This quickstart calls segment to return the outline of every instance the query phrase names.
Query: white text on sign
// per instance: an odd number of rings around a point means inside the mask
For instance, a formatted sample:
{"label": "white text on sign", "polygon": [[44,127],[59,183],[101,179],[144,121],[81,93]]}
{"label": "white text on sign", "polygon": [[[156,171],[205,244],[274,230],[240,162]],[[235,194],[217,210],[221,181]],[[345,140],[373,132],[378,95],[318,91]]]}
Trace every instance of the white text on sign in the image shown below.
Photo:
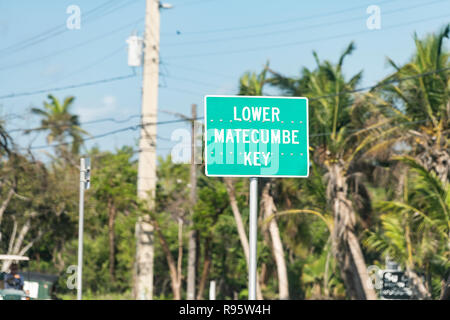
{"label": "white text on sign", "polygon": [[[214,143],[224,144],[225,143],[257,144],[270,145],[280,144],[291,144],[296,145],[300,144],[299,129],[290,130],[284,129],[250,129],[234,128],[220,129],[214,128]],[[233,111],[233,121],[244,122],[284,122],[280,120],[280,110],[278,107],[256,106],[245,106],[239,111],[235,105]],[[263,151],[251,152],[244,151],[244,166],[269,166],[272,153]]]}
{"label": "white text on sign", "polygon": [[[250,121],[275,122],[275,117],[279,123],[279,118],[280,110],[276,107],[250,107],[246,106],[242,109],[241,116],[243,118],[238,118],[237,113],[237,108],[235,105],[234,110],[234,121]],[[271,116],[269,119],[269,110],[271,112]],[[261,119],[262,116],[262,121]]]}

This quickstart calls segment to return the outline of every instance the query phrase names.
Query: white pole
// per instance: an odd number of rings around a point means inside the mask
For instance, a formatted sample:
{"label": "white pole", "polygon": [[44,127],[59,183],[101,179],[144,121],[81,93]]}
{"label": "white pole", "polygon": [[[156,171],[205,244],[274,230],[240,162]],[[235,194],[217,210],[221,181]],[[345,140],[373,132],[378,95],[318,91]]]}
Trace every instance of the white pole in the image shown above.
{"label": "white pole", "polygon": [[85,178],[85,159],[81,157],[80,162],[80,184],[79,207],[79,219],[78,242],[78,255],[77,278],[77,300],[82,300],[82,275],[83,253],[83,246],[84,214],[84,200]]}
{"label": "white pole", "polygon": [[249,286],[249,294],[248,296],[249,300],[256,300],[256,281],[257,259],[257,222],[258,200],[258,178],[252,177],[250,180],[250,211],[249,234]]}
{"label": "white pole", "polygon": [[[141,117],[142,124],[139,143],[139,150],[137,188],[138,197],[146,201],[150,210],[154,209],[154,203],[157,177],[156,174],[157,160],[156,149],[156,140],[157,126],[153,123],[157,122],[158,85],[159,71],[159,48],[160,26],[160,2],[157,0],[146,0],[146,7],[145,30],[144,41],[145,45],[143,73]],[[145,300],[153,300],[154,247],[153,228],[147,215],[139,218],[136,224],[136,257],[134,290],[136,299]]]}
{"label": "white pole", "polygon": [[210,281],[209,299],[210,300],[216,300],[216,282],[214,281]]}

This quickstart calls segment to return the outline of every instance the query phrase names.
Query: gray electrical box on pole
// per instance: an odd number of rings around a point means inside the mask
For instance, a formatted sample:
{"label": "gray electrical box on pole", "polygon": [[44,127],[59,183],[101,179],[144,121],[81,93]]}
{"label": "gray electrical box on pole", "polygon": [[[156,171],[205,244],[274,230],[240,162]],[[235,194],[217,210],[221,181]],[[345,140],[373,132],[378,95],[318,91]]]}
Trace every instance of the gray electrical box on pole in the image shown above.
{"label": "gray electrical box on pole", "polygon": [[81,161],[82,163],[84,160],[84,166],[80,168],[82,169],[84,173],[84,189],[87,190],[90,188],[90,175],[91,169],[90,158],[82,158]]}
{"label": "gray electrical box on pole", "polygon": [[143,38],[138,36],[135,32],[127,39],[126,43],[128,44],[128,66],[133,67],[139,67],[142,65],[143,49]]}

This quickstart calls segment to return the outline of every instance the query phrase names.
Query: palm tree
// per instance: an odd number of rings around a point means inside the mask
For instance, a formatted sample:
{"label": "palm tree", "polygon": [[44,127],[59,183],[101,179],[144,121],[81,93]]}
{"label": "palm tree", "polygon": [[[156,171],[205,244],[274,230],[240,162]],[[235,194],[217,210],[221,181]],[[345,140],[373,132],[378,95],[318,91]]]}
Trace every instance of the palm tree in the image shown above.
{"label": "palm tree", "polygon": [[258,74],[252,72],[248,72],[244,73],[239,82],[239,95],[256,96],[263,96],[263,88],[267,81],[266,76],[268,68],[268,62],[262,72]]}
{"label": "palm tree", "polygon": [[71,137],[72,141],[71,153],[75,154],[79,154],[78,153],[83,141],[82,136],[88,133],[80,127],[80,123],[77,115],[72,114],[70,110],[75,99],[73,96],[66,97],[61,105],[60,101],[52,95],[47,95],[50,102],[44,101],[44,106],[42,109],[36,108],[31,109],[32,113],[42,117],[41,126],[35,131],[49,131],[47,138],[47,143],[51,144],[52,142],[56,141],[61,150],[67,150],[63,147],[66,145],[66,139]]}
{"label": "palm tree", "polygon": [[[278,197],[279,211],[263,223],[267,224],[272,218],[279,217],[280,223],[282,217],[291,217],[285,220],[285,224],[283,230],[284,240],[289,257],[295,256],[304,264],[301,268],[301,280],[305,288],[305,298],[321,299],[340,298],[345,297],[345,291],[339,276],[335,274],[336,266],[336,261],[333,257],[332,251],[333,217],[331,210],[327,207],[326,188],[320,170],[313,162],[308,179],[279,179],[274,192]],[[299,269],[296,264],[296,269],[290,269],[294,273]],[[295,209],[296,207],[309,209]]]}
{"label": "palm tree", "polygon": [[[450,29],[450,23],[437,34],[428,35],[421,41],[415,33],[414,38],[416,50],[410,62],[399,68],[391,59],[387,60],[396,71],[381,82],[379,91],[385,98],[387,108],[386,117],[390,118],[392,126],[383,133],[385,139],[389,139],[394,143],[403,142],[412,149],[410,153],[428,170],[435,172],[442,182],[450,181],[450,79],[449,75],[450,61],[449,62],[450,52],[446,50],[444,40],[449,37]],[[384,85],[387,81],[400,80],[397,84]]]}
{"label": "palm tree", "polygon": [[[429,172],[434,172],[444,187],[450,182],[450,154],[449,150],[450,140],[450,80],[449,75],[450,63],[449,58],[450,54],[445,45],[445,39],[448,39],[450,31],[450,23],[436,34],[427,35],[421,40],[415,33],[414,38],[416,49],[414,54],[409,62],[402,66],[399,66],[389,58],[388,62],[396,71],[382,81],[372,93],[368,94],[369,102],[376,106],[373,110],[378,113],[381,125],[374,126],[362,145],[372,144],[371,150],[376,152],[383,151],[391,154],[405,153],[413,157],[415,162]],[[450,291],[450,275],[444,276],[442,280],[448,291],[442,290],[442,296],[448,295]],[[395,218],[386,217],[384,223],[388,224],[387,219],[393,224]],[[422,290],[421,297],[427,297],[430,293]],[[411,261],[408,262],[407,269],[413,269]],[[402,190],[404,183],[400,183],[398,190]],[[405,255],[408,252],[405,246]],[[401,175],[406,177],[406,172]],[[401,181],[406,180],[401,176]],[[399,219],[398,223],[404,221]]]}
{"label": "palm tree", "polygon": [[[430,298],[434,291],[434,296],[444,296],[444,283],[450,269],[450,189],[448,184],[442,183],[435,172],[431,172],[412,157],[405,156],[396,158],[409,166],[414,174],[411,178],[410,189],[405,191],[402,201],[387,201],[379,203],[379,208],[384,213],[381,217],[381,228],[376,232],[370,232],[365,242],[369,248],[392,258],[404,266],[408,276],[412,281],[412,288],[416,298],[425,299]],[[419,272],[426,273],[430,283],[425,287],[419,276]]]}
{"label": "palm tree", "polygon": [[361,174],[357,169],[358,160],[357,156],[359,149],[355,148],[359,139],[358,135],[350,132],[359,130],[366,121],[367,113],[364,109],[363,105],[355,103],[354,97],[346,92],[354,90],[362,77],[361,71],[348,80],[344,77],[342,68],[345,58],[353,52],[355,48],[354,44],[350,43],[335,65],[328,61],[320,61],[316,53],[313,53],[317,64],[317,69],[311,71],[307,68],[303,68],[301,77],[297,79],[292,79],[273,71],[274,78],[269,81],[288,95],[308,96],[310,103],[310,124],[311,132],[322,133],[311,140],[314,161],[322,167],[326,179],[328,204],[333,215],[334,223],[332,238],[332,248],[338,263],[348,297],[355,299],[376,299],[376,295],[373,289],[366,285],[370,282],[364,258],[357,235],[357,229],[356,200],[364,203],[363,208],[370,208],[370,199],[361,178]]}

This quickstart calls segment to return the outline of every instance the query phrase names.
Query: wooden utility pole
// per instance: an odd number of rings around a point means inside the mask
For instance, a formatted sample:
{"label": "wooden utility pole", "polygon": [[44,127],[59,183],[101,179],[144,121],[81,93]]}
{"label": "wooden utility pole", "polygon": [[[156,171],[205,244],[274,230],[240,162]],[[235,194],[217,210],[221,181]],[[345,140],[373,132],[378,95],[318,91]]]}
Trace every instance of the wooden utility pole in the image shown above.
{"label": "wooden utility pole", "polygon": [[[137,190],[139,199],[143,199],[147,202],[149,211],[154,209],[156,184],[156,132],[158,89],[159,59],[160,11],[159,13],[160,4],[158,0],[146,0],[146,10],[144,44],[145,45],[144,54],[143,80],[142,97],[142,113],[141,117],[142,125],[139,146],[140,151],[139,156]],[[151,300],[153,296],[154,241],[153,236],[153,227],[148,216],[141,216],[136,225],[136,260],[134,280],[134,293],[136,299],[145,300]]]}
{"label": "wooden utility pole", "polygon": [[[191,114],[191,156],[190,179],[190,220],[189,218],[192,227],[192,220],[193,222],[194,207],[196,203],[196,188],[197,178],[195,158],[196,129],[195,120],[197,118],[197,114],[196,110],[197,106],[193,103]],[[187,291],[187,300],[195,300],[196,268],[196,235],[194,230],[190,230],[189,234],[188,259]]]}

